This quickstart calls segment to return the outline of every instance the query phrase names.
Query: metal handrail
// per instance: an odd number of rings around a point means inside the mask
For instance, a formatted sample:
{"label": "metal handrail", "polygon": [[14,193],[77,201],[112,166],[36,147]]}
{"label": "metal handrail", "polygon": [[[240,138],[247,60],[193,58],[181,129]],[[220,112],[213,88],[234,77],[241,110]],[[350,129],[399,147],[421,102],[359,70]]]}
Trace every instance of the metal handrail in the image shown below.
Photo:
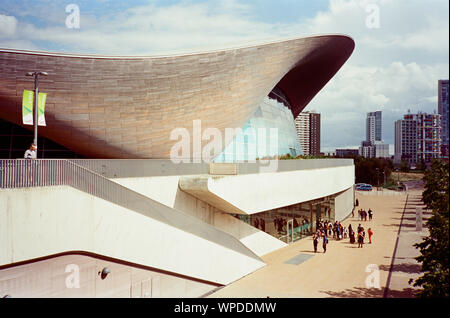
{"label": "metal handrail", "polygon": [[[169,159],[67,159],[78,165],[86,168],[108,178],[120,178],[149,177],[181,175],[192,175],[209,174],[209,164],[204,162],[198,163],[174,163]],[[285,172],[297,170],[302,170],[354,166],[353,159],[309,159],[305,160],[279,160],[277,163],[277,172]],[[268,164],[261,161],[254,162],[256,163],[242,162],[233,163],[237,166],[237,174],[239,175],[259,173],[261,166],[265,166]]]}
{"label": "metal handrail", "polygon": [[103,176],[69,160],[63,159],[0,159],[0,189],[10,189],[65,185],[139,213],[188,233],[198,236],[259,260],[259,257],[247,248],[238,240],[229,240],[230,235],[184,212],[166,206],[150,198],[121,185]]}

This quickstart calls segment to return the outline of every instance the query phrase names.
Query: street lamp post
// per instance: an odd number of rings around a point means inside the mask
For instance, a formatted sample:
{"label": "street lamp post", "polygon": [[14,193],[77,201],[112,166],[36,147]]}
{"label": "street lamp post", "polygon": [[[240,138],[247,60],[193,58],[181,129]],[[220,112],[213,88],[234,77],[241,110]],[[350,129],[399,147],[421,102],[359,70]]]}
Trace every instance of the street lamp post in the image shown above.
{"label": "street lamp post", "polygon": [[[34,143],[37,149],[38,135],[38,91],[39,93],[38,84],[38,76],[41,75],[46,76],[49,74],[46,72],[29,72],[25,74],[27,75],[25,76],[34,76],[34,85],[35,101],[33,110],[34,112],[34,118],[33,122],[34,126]],[[36,149],[36,153],[37,155],[37,151]]]}
{"label": "street lamp post", "polygon": [[375,168],[376,172],[376,178],[377,180],[376,179],[377,183],[377,189],[379,186],[379,168]]}

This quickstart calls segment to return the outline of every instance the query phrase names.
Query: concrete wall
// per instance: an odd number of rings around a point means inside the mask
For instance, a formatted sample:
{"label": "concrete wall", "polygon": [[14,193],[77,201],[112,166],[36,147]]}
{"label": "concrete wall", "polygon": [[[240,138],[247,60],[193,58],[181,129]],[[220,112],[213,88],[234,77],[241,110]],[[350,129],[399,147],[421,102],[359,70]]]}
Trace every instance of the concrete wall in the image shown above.
{"label": "concrete wall", "polygon": [[352,212],[354,204],[354,189],[355,188],[351,187],[350,188],[339,194],[335,199],[335,219],[339,221],[343,220],[344,219]]}
{"label": "concrete wall", "polygon": [[124,208],[66,186],[21,189],[0,189],[0,266],[70,251],[85,251],[145,266],[159,269],[211,282],[225,285],[265,265],[260,259],[232,236],[226,234],[222,237],[234,244],[222,244],[192,234],[183,230],[155,220],[147,216]]}
{"label": "concrete wall", "polygon": [[319,169],[296,170],[294,171],[255,174],[232,176],[183,176],[180,180],[180,188],[185,191],[217,207],[226,212],[232,213],[251,214],[291,205],[320,198],[341,192],[353,186],[355,178],[354,165]]}
{"label": "concrete wall", "polygon": [[260,230],[253,227],[241,221],[205,202],[185,192],[181,191],[178,185],[180,176],[169,176],[167,177],[124,178],[112,179],[116,182],[165,205],[190,214],[203,221],[214,226],[220,230],[230,234],[240,240],[243,244],[257,255],[261,256],[285,246],[285,243]]}
{"label": "concrete wall", "polygon": [[[259,256],[265,255],[286,245],[286,244],[264,232],[249,225],[233,217],[228,213],[240,213],[244,211],[250,213],[255,213],[311,200],[335,194],[343,191],[336,200],[336,216],[338,220],[343,219],[353,209],[353,194],[349,187],[353,188],[354,178],[354,165],[341,166],[318,169],[309,169],[272,173],[250,174],[231,176],[216,176],[204,175],[128,178],[115,178],[114,181],[165,205],[190,214],[237,238],[247,247]],[[181,190],[179,184],[185,190],[190,191],[188,186],[191,181],[195,183],[196,191],[200,188],[199,192],[192,191],[188,193]]]}
{"label": "concrete wall", "polygon": [[[31,297],[79,297],[92,298],[97,297],[146,298],[169,297],[199,297],[213,290],[216,286],[200,282],[110,261],[87,255],[69,254],[7,268],[0,270],[0,298],[8,295],[14,298]],[[99,274],[105,266],[112,271],[103,280]]]}

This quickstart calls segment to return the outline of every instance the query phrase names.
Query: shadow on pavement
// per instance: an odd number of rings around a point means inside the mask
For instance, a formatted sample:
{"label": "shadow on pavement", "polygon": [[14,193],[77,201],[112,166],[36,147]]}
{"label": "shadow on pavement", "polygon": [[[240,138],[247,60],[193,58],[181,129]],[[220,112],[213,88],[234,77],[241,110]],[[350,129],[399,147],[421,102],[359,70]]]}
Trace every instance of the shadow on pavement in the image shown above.
{"label": "shadow on pavement", "polygon": [[[369,288],[356,287],[352,289],[347,289],[343,291],[338,292],[328,291],[320,291],[323,293],[327,294],[331,297],[346,298],[383,298],[384,289]],[[412,288],[406,288],[402,290],[388,290],[388,298],[413,298],[416,291]]]}
{"label": "shadow on pavement", "polygon": [[[415,221],[417,219],[414,217],[404,217],[403,220]],[[402,218],[390,218],[393,220],[402,220]]]}
{"label": "shadow on pavement", "polygon": [[[392,270],[394,272],[402,272],[412,274],[416,274],[421,272],[421,266],[420,264],[402,263],[400,264],[394,264]],[[384,271],[388,271],[390,270],[390,266],[386,265],[381,265],[380,264],[379,269]]]}

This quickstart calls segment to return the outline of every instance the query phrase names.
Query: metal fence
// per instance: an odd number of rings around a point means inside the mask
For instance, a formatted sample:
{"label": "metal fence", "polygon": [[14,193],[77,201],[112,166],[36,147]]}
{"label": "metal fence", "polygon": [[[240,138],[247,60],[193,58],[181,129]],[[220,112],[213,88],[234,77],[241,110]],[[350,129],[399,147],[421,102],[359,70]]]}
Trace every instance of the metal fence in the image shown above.
{"label": "metal fence", "polygon": [[70,186],[87,193],[120,205],[127,205],[128,197],[134,194],[138,194],[86,168],[64,159],[0,159],[0,188],[22,188],[65,185]]}
{"label": "metal fence", "polygon": [[20,159],[0,159],[0,188],[20,188],[46,186],[50,186],[67,184],[67,178],[68,174],[67,163],[65,160],[42,160]]}
{"label": "metal fence", "polygon": [[[159,176],[188,175],[209,174],[209,164],[204,162],[198,163],[175,163],[168,159],[67,159],[78,165],[86,168],[108,178],[156,177]],[[330,168],[348,166],[353,166],[353,159],[305,159],[301,160],[278,160],[277,165],[276,172],[284,172],[300,170]],[[253,174],[260,173],[262,167],[268,166],[266,162],[260,161],[252,162],[239,162],[235,163],[238,175]]]}

